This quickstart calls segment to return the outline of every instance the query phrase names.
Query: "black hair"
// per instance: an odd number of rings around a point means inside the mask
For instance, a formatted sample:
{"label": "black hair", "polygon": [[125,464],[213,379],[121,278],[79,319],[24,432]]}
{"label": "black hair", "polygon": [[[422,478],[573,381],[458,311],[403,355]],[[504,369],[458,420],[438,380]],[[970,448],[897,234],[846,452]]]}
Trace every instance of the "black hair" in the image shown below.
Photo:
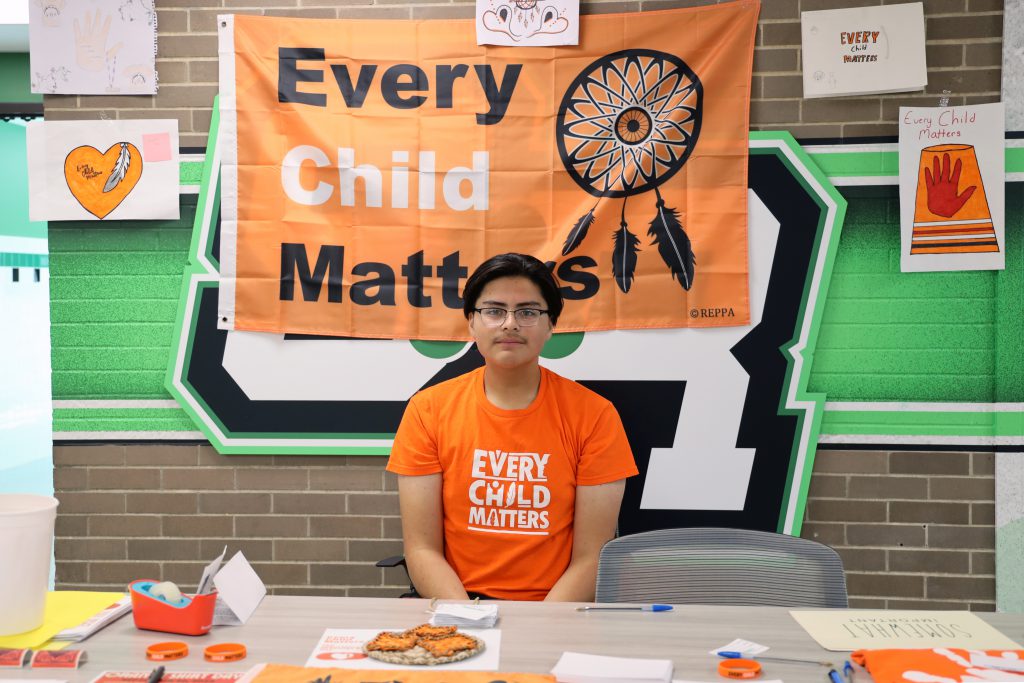
{"label": "black hair", "polygon": [[476,307],[477,301],[484,287],[493,280],[505,277],[523,277],[529,279],[539,288],[547,306],[548,316],[552,325],[555,325],[564,305],[558,282],[546,264],[531,255],[515,253],[507,253],[493,256],[479,265],[469,277],[464,289],[464,313],[467,320],[471,317]]}

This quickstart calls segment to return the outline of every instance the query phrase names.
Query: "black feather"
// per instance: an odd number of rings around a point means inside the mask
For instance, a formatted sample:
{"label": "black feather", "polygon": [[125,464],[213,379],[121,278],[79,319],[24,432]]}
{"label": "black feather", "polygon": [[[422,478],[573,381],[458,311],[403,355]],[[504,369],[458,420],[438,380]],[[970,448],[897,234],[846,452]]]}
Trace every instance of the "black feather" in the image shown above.
{"label": "black feather", "polygon": [[628,293],[633,280],[637,261],[637,253],[640,240],[627,229],[627,225],[624,221],[614,235],[614,247],[612,257],[612,270],[615,281],[618,286],[624,293]]}
{"label": "black feather", "polygon": [[695,264],[695,258],[690,241],[679,220],[678,211],[664,205],[664,201],[659,197],[657,204],[657,214],[650,224],[648,235],[654,238],[653,244],[657,245],[659,253],[671,271],[673,278],[677,279],[683,288],[688,291],[693,283]]}
{"label": "black feather", "polygon": [[585,214],[577,221],[567,237],[563,246],[562,255],[567,255],[578,247],[586,236],[590,227],[594,222],[595,218],[594,213],[596,206]]}

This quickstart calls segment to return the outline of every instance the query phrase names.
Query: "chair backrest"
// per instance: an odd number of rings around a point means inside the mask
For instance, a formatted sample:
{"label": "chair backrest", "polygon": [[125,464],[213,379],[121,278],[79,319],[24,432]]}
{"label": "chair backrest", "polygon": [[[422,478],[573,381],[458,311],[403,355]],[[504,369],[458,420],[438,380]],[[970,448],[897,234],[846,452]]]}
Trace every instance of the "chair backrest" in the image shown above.
{"label": "chair backrest", "polygon": [[678,604],[759,605],[844,608],[848,606],[845,577],[841,559],[832,548],[812,540],[769,532],[723,528],[681,528],[650,531],[616,538],[606,544],[600,554],[596,593],[596,602],[652,602]]}

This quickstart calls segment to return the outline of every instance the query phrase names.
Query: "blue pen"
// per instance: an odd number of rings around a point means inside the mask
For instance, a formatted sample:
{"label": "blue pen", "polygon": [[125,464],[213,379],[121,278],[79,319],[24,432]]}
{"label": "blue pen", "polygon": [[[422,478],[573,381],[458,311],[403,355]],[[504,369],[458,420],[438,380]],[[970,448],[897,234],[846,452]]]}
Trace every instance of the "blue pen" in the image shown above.
{"label": "blue pen", "polygon": [[854,676],[855,670],[853,666],[849,660],[844,663],[843,670],[843,674],[846,679],[848,683],[852,683],[854,680]]}
{"label": "blue pen", "polygon": [[637,611],[660,612],[672,611],[674,609],[672,605],[662,604],[650,604],[652,605],[634,606],[591,606],[577,607],[575,611]]}
{"label": "blue pen", "polygon": [[753,655],[747,655],[738,651],[718,651],[717,656],[730,659],[743,658],[759,660],[809,664],[818,666],[831,667],[834,665],[830,662],[806,659]]}
{"label": "blue pen", "polygon": [[833,668],[829,670],[828,677],[831,683],[843,683],[842,679],[839,673]]}

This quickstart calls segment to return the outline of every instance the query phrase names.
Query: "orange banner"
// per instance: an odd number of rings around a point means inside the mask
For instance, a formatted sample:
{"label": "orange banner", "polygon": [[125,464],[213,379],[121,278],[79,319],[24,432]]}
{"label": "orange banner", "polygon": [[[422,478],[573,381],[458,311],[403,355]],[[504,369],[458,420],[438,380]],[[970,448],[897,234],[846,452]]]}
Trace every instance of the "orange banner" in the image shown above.
{"label": "orange banner", "polygon": [[745,0],[700,8],[582,17],[580,46],[552,48],[495,48],[475,45],[474,21],[338,21],[243,16],[221,17],[222,209],[220,316],[223,327],[244,330],[383,338],[468,339],[460,294],[470,271],[492,255],[513,251],[530,253],[551,264],[567,300],[558,331],[739,325],[749,323],[747,284],[747,138],[752,57],[759,2]]}
{"label": "orange banner", "polygon": [[252,678],[252,683],[313,683],[325,681],[336,683],[433,683],[555,683],[555,677],[551,675],[522,673],[433,670],[416,671],[402,670],[374,670],[364,671],[340,668],[314,668],[274,664],[268,664]]}

